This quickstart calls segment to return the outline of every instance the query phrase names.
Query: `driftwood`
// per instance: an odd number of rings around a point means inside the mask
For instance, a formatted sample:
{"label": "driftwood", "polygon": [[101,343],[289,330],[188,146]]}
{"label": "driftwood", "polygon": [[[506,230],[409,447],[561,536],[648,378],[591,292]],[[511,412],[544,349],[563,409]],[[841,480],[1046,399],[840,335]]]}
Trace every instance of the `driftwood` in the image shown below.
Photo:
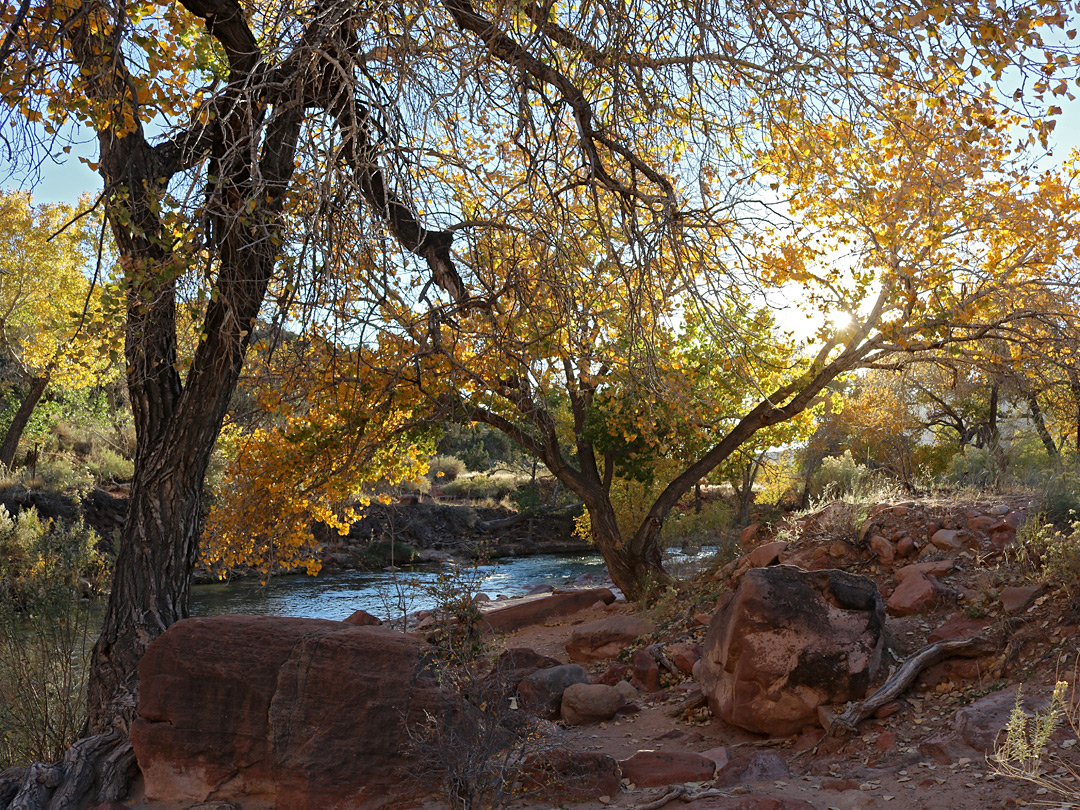
{"label": "driftwood", "polygon": [[908,658],[882,686],[866,699],[850,704],[832,720],[827,730],[827,736],[838,736],[855,733],[856,727],[880,708],[893,701],[909,688],[921,672],[928,667],[950,657],[976,657],[994,652],[998,646],[986,637],[978,636],[970,639],[940,641],[923,648]]}
{"label": "driftwood", "polygon": [[668,789],[658,797],[645,803],[636,805],[634,810],[658,810],[670,802],[678,799],[684,802],[690,802],[705,798],[710,798],[730,795],[729,791],[717,789],[691,789],[685,786],[677,786]]}
{"label": "driftwood", "polygon": [[668,715],[672,717],[678,717],[686,712],[695,710],[707,704],[707,699],[699,689],[691,693],[688,697],[681,701],[674,707],[668,710]]}
{"label": "driftwood", "polygon": [[484,532],[489,532],[509,527],[529,519],[539,518],[562,511],[574,509],[583,506],[582,501],[558,506],[522,511],[508,517],[489,521],[477,521],[474,525],[475,529]]}

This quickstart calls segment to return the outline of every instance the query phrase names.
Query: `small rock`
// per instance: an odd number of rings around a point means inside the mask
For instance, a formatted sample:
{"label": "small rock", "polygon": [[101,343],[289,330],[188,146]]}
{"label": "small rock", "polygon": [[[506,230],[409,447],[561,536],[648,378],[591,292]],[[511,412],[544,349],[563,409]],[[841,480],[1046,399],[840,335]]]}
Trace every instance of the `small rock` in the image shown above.
{"label": "small rock", "polygon": [[382,620],[367,612],[361,609],[355,611],[343,621],[356,626],[376,626],[382,624]]}
{"label": "small rock", "polygon": [[892,615],[903,616],[921,613],[935,608],[943,601],[951,597],[952,593],[934,577],[928,574],[923,574],[916,576],[909,576],[902,580],[886,602],[887,609]]}
{"label": "small rock", "polygon": [[1032,585],[1034,586],[1012,586],[1003,588],[998,596],[1005,612],[1009,614],[1017,614],[1029,607],[1045,588]]}
{"label": "small rock", "polygon": [[896,743],[896,736],[894,732],[890,731],[886,731],[881,733],[875,741],[875,748],[880,752],[886,752],[892,749]]}
{"label": "small rock", "polygon": [[967,528],[973,532],[986,532],[993,527],[998,525],[1000,522],[997,518],[987,515],[981,515],[967,521]]}
{"label": "small rock", "polygon": [[742,548],[747,548],[752,545],[757,538],[757,535],[761,525],[760,523],[753,523],[740,530],[739,541]]}
{"label": "small rock", "polygon": [[915,542],[912,537],[905,535],[898,540],[896,546],[896,555],[900,557],[909,557],[915,554],[918,550]]}
{"label": "small rock", "polygon": [[988,511],[989,514],[996,517],[1002,517],[1009,514],[1012,510],[1008,505],[1003,504],[999,504],[991,507]]}
{"label": "small rock", "polygon": [[726,748],[721,746],[701,752],[701,756],[705,757],[713,761],[717,768],[721,768],[727,764],[731,758]]}
{"label": "small rock", "polygon": [[700,644],[680,643],[668,645],[666,649],[667,654],[669,658],[682,673],[687,676],[692,676],[694,664],[701,658],[702,652],[702,648]]}
{"label": "small rock", "polygon": [[631,683],[638,688],[646,692],[655,692],[661,689],[659,667],[654,657],[644,650],[636,650],[633,655],[631,667],[632,676]]}
{"label": "small rock", "polygon": [[602,684],[577,683],[569,685],[563,692],[560,707],[561,720],[571,725],[577,725],[605,721],[614,717],[623,702],[623,697],[615,687]]}
{"label": "small rock", "polygon": [[826,790],[840,792],[854,790],[858,790],[860,785],[858,781],[848,779],[830,778],[821,780],[821,789]]}
{"label": "small rock", "polygon": [[620,695],[625,703],[630,703],[637,699],[639,695],[638,690],[630,683],[624,680],[620,680],[613,686]]}
{"label": "small rock", "polygon": [[639,787],[651,787],[688,782],[698,782],[712,779],[716,768],[716,762],[712,759],[697,753],[685,752],[640,751],[619,763],[624,777]]}
{"label": "small rock", "polygon": [[745,756],[741,756],[731,760],[717,772],[715,787],[731,787],[736,785],[787,778],[791,774],[783,757],[774,750],[764,749]]}
{"label": "small rock", "polygon": [[620,663],[612,663],[603,673],[593,679],[592,682],[606,684],[610,686],[616,686],[626,678],[630,671],[629,665]]}
{"label": "small rock", "polygon": [[962,543],[959,538],[959,530],[939,529],[930,538],[930,542],[937,548],[946,551],[956,551],[962,548]]}
{"label": "small rock", "polygon": [[522,700],[522,708],[529,712],[545,719],[554,720],[560,716],[560,703],[564,690],[572,684],[587,684],[589,680],[586,671],[580,665],[568,664],[539,670],[522,679],[518,686],[518,693]]}
{"label": "small rock", "polygon": [[883,564],[891,564],[895,558],[896,552],[892,544],[884,537],[880,535],[875,535],[870,538],[869,544],[871,549],[875,554],[879,562]]}

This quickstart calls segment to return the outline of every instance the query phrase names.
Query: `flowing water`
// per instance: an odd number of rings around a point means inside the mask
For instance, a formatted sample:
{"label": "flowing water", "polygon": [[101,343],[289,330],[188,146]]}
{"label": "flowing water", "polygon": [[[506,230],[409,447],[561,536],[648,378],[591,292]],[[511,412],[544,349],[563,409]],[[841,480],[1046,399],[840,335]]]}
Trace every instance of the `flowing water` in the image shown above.
{"label": "flowing water", "polygon": [[[191,615],[206,616],[230,613],[318,618],[342,620],[359,608],[383,619],[399,618],[404,614],[433,607],[439,599],[432,591],[439,586],[440,568],[423,567],[391,572],[338,572],[312,577],[301,575],[277,577],[264,586],[251,580],[193,586]],[[586,555],[543,555],[502,559],[484,566],[463,565],[455,578],[474,592],[483,592],[492,597],[521,595],[537,585],[565,586],[575,581],[585,585],[591,576],[597,585],[608,583],[606,568],[599,554]],[[669,562],[684,563],[708,557],[715,549],[706,547],[687,555],[673,548],[667,555]]]}

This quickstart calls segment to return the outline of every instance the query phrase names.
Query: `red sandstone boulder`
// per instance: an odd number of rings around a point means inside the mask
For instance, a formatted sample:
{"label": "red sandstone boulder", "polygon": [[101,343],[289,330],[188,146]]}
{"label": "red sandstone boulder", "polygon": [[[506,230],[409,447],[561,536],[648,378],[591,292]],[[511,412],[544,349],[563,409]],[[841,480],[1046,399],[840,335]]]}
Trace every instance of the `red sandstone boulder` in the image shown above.
{"label": "red sandstone boulder", "polygon": [[952,597],[953,593],[933,576],[928,574],[921,574],[903,579],[890,596],[887,603],[889,613],[896,616],[904,616],[921,613],[934,609]]}
{"label": "red sandstone boulder", "polygon": [[550,619],[566,616],[591,607],[599,601],[609,605],[616,600],[611,590],[602,587],[582,590],[565,591],[546,596],[526,597],[513,601],[508,604],[502,602],[488,603],[493,606],[488,610],[486,603],[481,609],[484,622],[491,630],[501,633],[508,633],[526,626],[542,623]]}
{"label": "red sandstone boulder", "polygon": [[384,623],[380,619],[371,614],[366,611],[360,609],[353,612],[350,616],[343,620],[345,623],[357,626],[378,626]]}
{"label": "red sandstone boulder", "polygon": [[589,678],[585,670],[580,665],[568,664],[538,670],[523,678],[518,685],[518,693],[522,700],[522,708],[534,715],[554,721],[560,716],[560,704],[563,693],[568,686],[576,683],[589,684]]}
{"label": "red sandstone boulder", "polygon": [[239,616],[181,620],[151,644],[139,665],[140,701],[130,735],[149,799],[200,801],[259,795],[291,810],[313,810],[346,804],[359,810],[404,806],[432,785],[416,776],[414,759],[409,755],[406,723],[423,721],[428,714],[453,722],[458,704],[426,669],[421,641],[383,627],[359,627],[324,620]]}
{"label": "red sandstone boulder", "polygon": [[775,735],[794,734],[806,726],[817,724],[817,706],[863,698],[879,667],[883,650],[884,604],[872,580],[836,570],[808,572],[788,565],[748,570],[729,604],[715,615],[704,643],[704,654],[696,669],[703,691],[715,715],[727,722],[754,732]]}
{"label": "red sandstone boulder", "polygon": [[666,651],[669,658],[681,673],[689,677],[693,675],[693,667],[701,657],[702,651],[702,645],[682,642],[668,645]]}
{"label": "red sandstone boulder", "polygon": [[716,776],[715,787],[730,787],[741,784],[748,784],[787,778],[791,774],[786,762],[779,753],[770,749],[764,749],[731,760],[720,769]]}
{"label": "red sandstone boulder", "polygon": [[701,754],[690,752],[639,751],[619,763],[623,776],[638,787],[651,787],[688,782],[702,782],[712,779],[717,766],[714,760]]}
{"label": "red sandstone boulder", "polygon": [[586,623],[575,628],[565,646],[567,653],[572,661],[579,663],[590,663],[613,658],[639,638],[655,631],[653,623],[641,617],[629,615],[613,615],[600,620]]}
{"label": "red sandstone boulder", "polygon": [[655,658],[645,650],[636,650],[633,655],[631,666],[631,684],[645,692],[651,693],[659,691],[661,687],[659,666]]}
{"label": "red sandstone boulder", "polygon": [[570,725],[579,725],[604,721],[613,718],[623,703],[623,697],[619,690],[614,687],[603,684],[577,683],[569,686],[563,691],[560,704],[560,715],[562,720]]}

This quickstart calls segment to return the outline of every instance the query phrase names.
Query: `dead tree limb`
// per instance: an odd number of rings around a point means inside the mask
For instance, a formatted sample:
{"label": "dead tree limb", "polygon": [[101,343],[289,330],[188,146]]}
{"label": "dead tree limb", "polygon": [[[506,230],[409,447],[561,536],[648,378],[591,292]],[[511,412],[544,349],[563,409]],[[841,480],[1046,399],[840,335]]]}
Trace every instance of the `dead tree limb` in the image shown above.
{"label": "dead tree limb", "polygon": [[827,736],[838,736],[855,733],[858,724],[869,717],[880,708],[894,700],[909,688],[921,672],[928,667],[950,657],[978,657],[995,651],[998,646],[991,640],[981,635],[970,639],[940,641],[925,647],[909,657],[881,687],[864,700],[850,704],[832,720],[827,730]]}

